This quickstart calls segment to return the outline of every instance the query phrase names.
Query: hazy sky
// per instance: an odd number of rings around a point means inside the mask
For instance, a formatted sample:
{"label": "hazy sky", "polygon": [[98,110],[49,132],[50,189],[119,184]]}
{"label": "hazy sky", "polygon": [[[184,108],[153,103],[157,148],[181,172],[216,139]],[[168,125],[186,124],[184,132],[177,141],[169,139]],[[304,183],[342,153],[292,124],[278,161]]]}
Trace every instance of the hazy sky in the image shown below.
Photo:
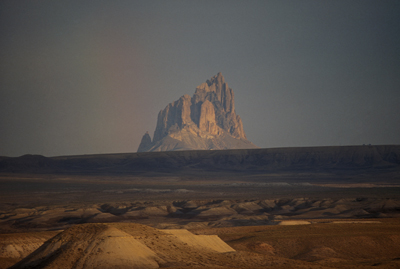
{"label": "hazy sky", "polygon": [[0,5],[0,156],[17,156],[25,154],[41,154],[47,156],[104,153],[136,152],[142,136],[148,130],[152,136],[155,129],[158,111],[185,94],[193,95],[196,87],[218,73],[222,73],[235,94],[236,112],[241,116],[248,139],[260,147],[322,146],[329,145],[400,144],[400,1],[369,0],[320,0],[206,1],[148,1],[105,1],[1,0]]}

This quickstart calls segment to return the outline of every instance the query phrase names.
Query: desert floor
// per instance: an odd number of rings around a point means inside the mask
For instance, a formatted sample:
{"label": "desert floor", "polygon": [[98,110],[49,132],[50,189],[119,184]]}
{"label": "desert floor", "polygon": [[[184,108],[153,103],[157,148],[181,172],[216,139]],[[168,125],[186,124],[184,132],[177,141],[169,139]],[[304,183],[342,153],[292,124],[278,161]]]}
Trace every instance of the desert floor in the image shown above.
{"label": "desert floor", "polygon": [[0,268],[7,268],[27,256],[45,242],[66,229],[83,224],[110,223],[143,224],[161,231],[165,229],[185,229],[196,235],[217,235],[236,252],[205,254],[192,258],[186,253],[174,263],[172,261],[161,263],[162,267],[187,268],[199,267],[206,268],[262,268],[266,267],[285,268],[370,268],[400,268],[400,188],[392,182],[385,183],[380,179],[365,182],[325,179],[322,174],[317,181],[301,174],[297,177],[308,180],[296,180],[295,176],[253,175],[227,176],[193,175],[163,175],[140,177],[121,176],[39,175],[3,174],[0,178]]}

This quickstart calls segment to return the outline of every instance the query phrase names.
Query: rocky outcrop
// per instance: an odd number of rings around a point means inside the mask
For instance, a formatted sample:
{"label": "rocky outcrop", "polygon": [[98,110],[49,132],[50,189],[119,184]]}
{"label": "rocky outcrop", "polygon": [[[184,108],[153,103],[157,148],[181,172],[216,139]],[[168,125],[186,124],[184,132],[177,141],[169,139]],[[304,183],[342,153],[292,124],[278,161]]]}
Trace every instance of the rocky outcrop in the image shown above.
{"label": "rocky outcrop", "polygon": [[199,128],[200,130],[208,132],[213,135],[218,135],[219,133],[219,128],[216,123],[215,116],[215,112],[213,104],[210,101],[206,100],[202,103],[201,108],[199,122]]}
{"label": "rocky outcrop", "polygon": [[144,151],[151,146],[152,143],[151,138],[148,132],[146,132],[145,135],[143,135],[140,145],[138,149],[138,152],[140,152]]}
{"label": "rocky outcrop", "polygon": [[155,133],[152,142],[147,132],[142,139],[137,152],[150,151],[164,151],[179,150],[202,149],[206,150],[211,149],[227,149],[256,148],[256,146],[247,140],[243,127],[242,119],[235,113],[234,96],[233,90],[229,87],[221,73],[218,74],[197,87],[193,96],[185,95],[181,97],[176,101],[171,103],[163,110],[159,111]]}

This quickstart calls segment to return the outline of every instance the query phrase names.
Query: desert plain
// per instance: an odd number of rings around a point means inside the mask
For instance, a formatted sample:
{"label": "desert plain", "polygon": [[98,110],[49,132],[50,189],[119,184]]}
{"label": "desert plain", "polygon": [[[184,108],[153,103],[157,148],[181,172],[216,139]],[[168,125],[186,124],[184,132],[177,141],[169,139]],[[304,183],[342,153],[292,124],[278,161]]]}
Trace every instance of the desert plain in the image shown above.
{"label": "desert plain", "polygon": [[0,268],[169,268],[400,268],[400,146],[384,146],[367,146],[206,151],[167,152],[49,157],[27,155],[16,158],[0,157]]}

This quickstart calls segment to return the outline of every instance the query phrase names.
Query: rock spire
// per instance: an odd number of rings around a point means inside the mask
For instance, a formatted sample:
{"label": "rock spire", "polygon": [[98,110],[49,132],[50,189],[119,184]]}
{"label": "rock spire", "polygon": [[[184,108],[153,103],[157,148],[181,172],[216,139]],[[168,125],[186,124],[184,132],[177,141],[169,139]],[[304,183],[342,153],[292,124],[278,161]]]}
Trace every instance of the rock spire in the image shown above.
{"label": "rock spire", "polygon": [[178,100],[167,105],[165,109],[159,112],[153,142],[147,132],[143,137],[137,152],[148,151],[166,151],[170,150],[211,149],[253,148],[257,147],[247,140],[243,127],[242,120],[235,112],[234,97],[233,89],[229,88],[222,74],[218,74],[197,87],[193,96],[185,95],[179,98]]}
{"label": "rock spire", "polygon": [[150,147],[152,142],[151,139],[150,134],[149,136],[148,130],[143,136],[140,144],[138,150],[138,152],[142,152],[147,150],[146,149]]}

